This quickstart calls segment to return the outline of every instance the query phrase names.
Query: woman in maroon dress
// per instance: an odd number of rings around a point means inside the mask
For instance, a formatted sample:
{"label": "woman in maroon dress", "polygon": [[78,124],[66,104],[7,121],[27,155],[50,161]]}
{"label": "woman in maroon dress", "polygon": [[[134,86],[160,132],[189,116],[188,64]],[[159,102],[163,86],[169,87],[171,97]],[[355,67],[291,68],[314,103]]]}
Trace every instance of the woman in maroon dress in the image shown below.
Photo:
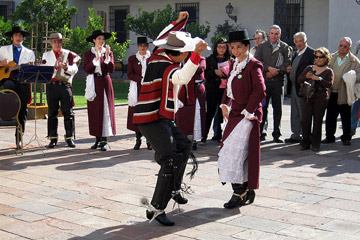
{"label": "woman in maroon dress", "polygon": [[[138,51],[135,55],[131,55],[128,60],[127,75],[130,81],[130,86],[128,99],[128,103],[129,107],[128,106],[127,128],[135,132],[136,134],[136,143],[133,150],[139,150],[141,145],[141,139],[142,135],[137,126],[132,123],[134,110],[137,100],[139,94],[141,89],[142,80],[145,75],[148,59],[151,55],[148,49],[149,45],[146,37],[137,37],[137,45]],[[147,149],[151,150],[152,149],[151,145],[147,140]]]}
{"label": "woman in maroon dress", "polygon": [[231,71],[223,97],[221,107],[224,118],[227,122],[222,141],[222,147],[219,153],[218,165],[219,171],[219,178],[222,183],[230,182],[232,184],[233,194],[230,200],[224,204],[224,208],[231,208],[243,205],[248,201],[252,203],[255,197],[255,193],[253,189],[257,189],[259,185],[260,155],[260,119],[262,119],[261,101],[265,96],[265,87],[262,73],[263,67],[260,61],[256,60],[249,52],[250,46],[250,40],[246,29],[228,33],[232,54],[237,58],[230,67]]}
{"label": "woman in maroon dress", "polygon": [[95,30],[92,35],[87,38],[87,42],[94,42],[95,46],[84,53],[84,64],[83,66],[86,73],[88,73],[87,81],[92,81],[95,86],[95,97],[87,101],[88,111],[88,118],[90,135],[95,136],[96,140],[95,144],[90,148],[96,149],[99,145],[102,151],[107,151],[107,137],[116,135],[115,117],[114,96],[112,81],[109,74],[115,70],[113,55],[108,44],[104,48],[105,40],[111,37],[111,34],[103,31],[104,30]]}

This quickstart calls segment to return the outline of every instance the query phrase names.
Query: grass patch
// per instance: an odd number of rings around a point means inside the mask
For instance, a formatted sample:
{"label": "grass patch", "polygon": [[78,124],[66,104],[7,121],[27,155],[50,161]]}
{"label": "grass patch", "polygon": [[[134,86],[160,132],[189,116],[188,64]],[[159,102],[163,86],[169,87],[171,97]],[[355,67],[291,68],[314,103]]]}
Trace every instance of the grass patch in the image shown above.
{"label": "grass patch", "polygon": [[[74,97],[75,107],[83,107],[87,105],[87,101],[84,96],[85,92],[86,82],[85,80],[78,79],[74,79],[73,82],[73,91]],[[115,104],[122,103],[127,103],[127,99],[129,86],[129,83],[120,82],[116,81],[113,81],[114,94],[115,98]],[[37,94],[37,102],[39,102],[40,96],[39,92]],[[37,88],[38,90],[36,91],[41,91],[40,90],[39,84]],[[44,93],[44,98],[46,103],[46,96]],[[0,91],[2,88],[4,87],[0,87]]]}
{"label": "grass patch", "polygon": [[[73,79],[73,89],[75,106],[78,107],[85,106],[87,105],[87,101],[84,96],[85,93],[86,81],[84,80]],[[127,99],[129,86],[129,83],[118,82],[113,81],[114,95],[115,104],[120,103],[127,103]]]}

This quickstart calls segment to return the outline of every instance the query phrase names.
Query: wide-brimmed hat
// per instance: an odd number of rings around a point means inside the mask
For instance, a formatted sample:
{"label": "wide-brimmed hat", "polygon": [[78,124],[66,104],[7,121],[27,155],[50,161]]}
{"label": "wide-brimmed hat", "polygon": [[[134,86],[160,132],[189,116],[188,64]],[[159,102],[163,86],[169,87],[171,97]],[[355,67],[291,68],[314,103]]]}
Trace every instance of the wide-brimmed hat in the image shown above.
{"label": "wide-brimmed hat", "polygon": [[49,39],[42,42],[45,43],[51,43],[52,40],[58,40],[67,41],[70,39],[68,38],[63,38],[61,33],[52,33],[49,37]]}
{"label": "wide-brimmed hat", "polygon": [[11,31],[6,32],[5,35],[5,36],[10,37],[12,37],[14,33],[20,33],[25,37],[29,36],[30,34],[29,32],[25,31],[22,27],[18,26],[13,26]]}
{"label": "wide-brimmed hat", "polygon": [[145,43],[148,44],[148,42],[147,37],[137,37],[137,44],[141,44]]}
{"label": "wide-brimmed hat", "polygon": [[240,42],[246,40],[253,40],[251,37],[250,39],[248,33],[246,29],[239,29],[241,30],[230,32],[229,35],[229,41],[227,42]]}
{"label": "wide-brimmed hat", "polygon": [[105,39],[105,40],[110,38],[112,35],[111,33],[105,32],[102,30],[97,30],[93,31],[92,35],[87,38],[86,37],[87,42],[93,42],[93,39],[96,39],[98,36],[103,35]]}
{"label": "wide-brimmed hat", "polygon": [[172,31],[168,34],[167,38],[154,41],[153,44],[157,47],[161,49],[164,49],[178,51],[183,52],[194,51],[196,45],[199,41],[203,40],[197,37],[195,38],[191,38],[191,34],[186,32],[178,31]]}

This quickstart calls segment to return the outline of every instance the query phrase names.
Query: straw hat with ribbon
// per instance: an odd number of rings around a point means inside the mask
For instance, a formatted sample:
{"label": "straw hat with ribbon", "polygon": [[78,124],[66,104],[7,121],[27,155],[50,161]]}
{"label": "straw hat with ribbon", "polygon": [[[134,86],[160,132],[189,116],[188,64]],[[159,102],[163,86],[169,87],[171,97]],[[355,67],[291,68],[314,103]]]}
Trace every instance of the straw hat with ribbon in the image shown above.
{"label": "straw hat with ribbon", "polygon": [[42,42],[45,43],[51,43],[52,40],[58,40],[67,41],[70,39],[68,38],[63,38],[61,33],[52,33],[49,37],[49,39]]}

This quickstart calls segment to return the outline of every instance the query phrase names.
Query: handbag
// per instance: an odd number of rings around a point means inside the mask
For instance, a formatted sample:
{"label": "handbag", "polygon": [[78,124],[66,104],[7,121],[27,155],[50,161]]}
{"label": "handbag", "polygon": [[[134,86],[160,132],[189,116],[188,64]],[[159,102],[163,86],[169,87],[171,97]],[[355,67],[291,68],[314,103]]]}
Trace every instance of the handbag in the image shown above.
{"label": "handbag", "polygon": [[299,95],[303,97],[306,101],[313,99],[315,96],[315,81],[311,79],[307,79],[302,85],[300,89],[300,93]]}

